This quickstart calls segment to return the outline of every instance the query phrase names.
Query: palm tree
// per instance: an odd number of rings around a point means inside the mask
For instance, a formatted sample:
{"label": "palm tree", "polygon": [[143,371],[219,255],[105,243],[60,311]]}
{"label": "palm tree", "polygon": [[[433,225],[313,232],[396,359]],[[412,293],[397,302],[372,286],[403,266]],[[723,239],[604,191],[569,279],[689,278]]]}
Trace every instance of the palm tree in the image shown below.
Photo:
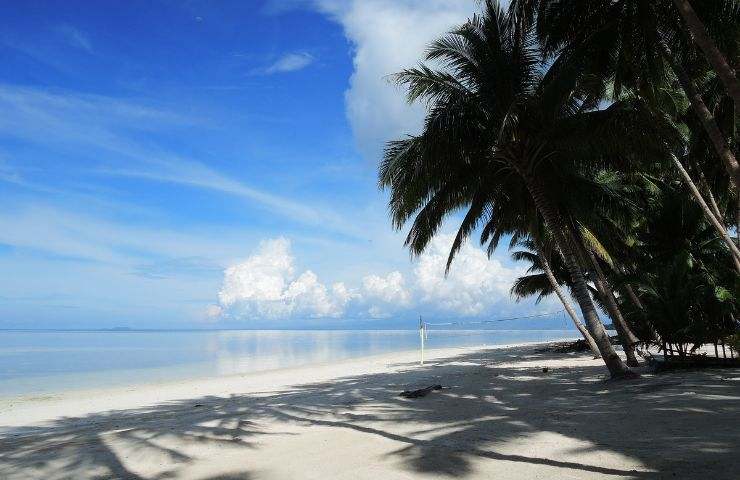
{"label": "palm tree", "polygon": [[[569,56],[581,64],[585,75],[594,82],[594,101],[618,97],[627,90],[649,100],[656,116],[662,115],[660,109],[664,107],[664,92],[671,89],[671,81],[677,80],[710,143],[724,165],[731,185],[737,193],[740,186],[740,166],[714,113],[689,72],[702,69],[692,61],[691,37],[699,43],[699,25],[692,20],[690,36],[685,30],[687,25],[677,13],[676,6],[683,4],[679,9],[684,17],[689,14],[685,1],[603,0],[573,0],[566,2],[551,0],[513,0],[509,9],[530,24],[537,24],[538,35],[547,53]],[[737,2],[726,0],[697,1],[705,16],[712,19],[712,27],[727,47],[737,53],[740,7]],[[730,237],[724,223],[709,206],[692,179],[684,170],[679,159],[681,151],[672,158],[672,164],[678,171],[707,218],[733,252],[732,260],[740,273],[740,250]],[[740,224],[740,195],[735,205],[735,223]]]}
{"label": "palm tree", "polygon": [[645,220],[633,231],[640,245],[636,268],[630,279],[639,293],[647,319],[660,336],[662,342],[676,345],[711,343],[731,334],[736,330],[733,320],[738,315],[738,277],[727,265],[729,251],[716,233],[706,221],[697,205],[690,202],[678,181],[669,178],[659,183],[659,192],[655,197],[651,211],[645,213]]}
{"label": "palm tree", "polygon": [[529,239],[520,241],[516,244],[526,249],[512,252],[512,258],[518,261],[527,261],[530,265],[527,270],[528,275],[517,278],[510,291],[518,300],[533,295],[537,294],[536,304],[550,294],[555,293],[577,329],[581,334],[596,358],[600,357],[598,347],[593,338],[578,317],[575,310],[560,286],[560,282],[556,278],[548,260],[552,255],[548,256],[538,242]]}
{"label": "palm tree", "polygon": [[[555,0],[513,0],[511,8],[518,11],[526,11],[527,21],[537,23],[538,35],[548,55],[560,54],[578,58],[588,75],[601,78],[601,93],[605,93],[607,83],[611,84],[614,93],[617,97],[625,87],[639,92],[648,99],[654,97],[663,85],[675,77],[686,96],[724,166],[735,188],[740,187],[740,166],[713,113],[708,107],[687,67],[692,52],[691,39],[687,37],[684,24],[671,0],[573,0],[566,2]],[[737,43],[737,23],[740,19],[740,8],[725,0],[701,1],[705,11],[715,13],[712,18],[714,30],[730,37],[725,43],[731,45]],[[680,10],[682,16],[686,14],[685,8]],[[692,27],[695,41],[699,41]]]}
{"label": "palm tree", "polygon": [[[422,133],[389,143],[380,167],[379,185],[391,191],[389,206],[395,228],[401,228],[414,217],[406,242],[414,254],[422,251],[450,213],[463,209],[467,211],[460,230],[462,239],[479,225],[499,221],[490,214],[502,210],[498,205],[524,205],[512,197],[524,191],[563,257],[571,280],[573,295],[580,307],[585,321],[612,376],[620,377],[631,373],[613,349],[596,312],[570,230],[567,207],[568,185],[564,173],[572,165],[615,155],[665,155],[664,145],[656,144],[655,123],[627,104],[617,103],[604,110],[591,110],[577,81],[579,73],[567,63],[546,69],[530,28],[518,29],[515,19],[503,11],[497,2],[490,0],[484,4],[484,12],[430,45],[426,59],[443,65],[437,69],[424,64],[398,73],[395,80],[407,88],[409,101],[426,100],[427,112]],[[533,212],[516,212],[508,215],[532,216]]]}
{"label": "palm tree", "polygon": [[[626,356],[628,365],[633,366],[639,366],[639,362],[635,355],[635,351],[638,339],[629,327],[618,305],[613,291],[606,278],[593,251],[588,247],[583,247],[584,255],[593,267],[593,282],[608,313],[618,334]],[[582,238],[582,234],[576,231],[573,235],[577,238]]]}
{"label": "palm tree", "polygon": [[[689,0],[672,0],[685,22],[693,41],[698,45],[708,62],[712,67],[722,82],[728,94],[733,99],[736,109],[740,108],[740,82],[737,78],[735,72],[709,35],[702,21]],[[718,15],[722,17],[737,18],[737,11],[740,7],[737,1],[731,0],[714,0],[709,4],[713,7],[709,15]]]}
{"label": "palm tree", "polygon": [[[578,165],[578,169],[561,172],[562,183],[568,185],[568,196],[560,199],[568,204],[564,209],[579,219],[579,228],[573,230],[573,237],[577,240],[575,244],[582,266],[587,270],[596,270],[589,276],[597,288],[592,293],[610,317],[616,328],[629,365],[634,366],[640,365],[634,353],[638,340],[623,317],[609,284],[592,255],[585,254],[596,247],[600,256],[604,256],[605,250],[597,238],[580,223],[586,220],[601,224],[616,221],[621,215],[616,211],[625,210],[624,205],[630,203],[619,197],[621,192],[614,192],[611,175],[593,171],[586,165]],[[481,236],[481,243],[488,243],[488,252],[491,256],[500,238],[507,234],[512,234],[510,248],[527,238],[533,239],[537,245],[551,245],[531,199],[527,201],[526,187],[519,186],[524,195],[518,192],[509,193],[509,198],[516,198],[523,202],[519,205],[506,204],[503,200],[496,201],[497,211],[491,211],[489,216],[492,220],[485,224]],[[453,254],[461,241],[469,235],[469,226],[464,220],[453,245]],[[529,215],[512,215],[512,212],[535,212]],[[560,258],[560,253],[553,256],[548,254],[548,258]],[[553,248],[548,246],[546,252],[554,252]],[[452,258],[452,254],[448,260],[448,268]],[[601,215],[596,217],[595,213],[600,211]],[[509,188],[514,184],[510,181]],[[542,255],[544,261],[548,260]]]}

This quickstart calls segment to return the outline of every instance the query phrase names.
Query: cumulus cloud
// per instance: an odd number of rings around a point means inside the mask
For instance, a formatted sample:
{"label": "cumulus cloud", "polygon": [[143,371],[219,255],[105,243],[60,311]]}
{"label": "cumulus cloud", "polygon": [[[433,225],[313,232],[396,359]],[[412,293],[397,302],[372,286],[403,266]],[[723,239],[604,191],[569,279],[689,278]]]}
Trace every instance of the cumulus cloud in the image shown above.
{"label": "cumulus cloud", "polygon": [[209,321],[213,321],[218,319],[223,313],[223,309],[218,305],[208,305],[205,310],[205,319]]}
{"label": "cumulus cloud", "polygon": [[386,303],[404,306],[409,305],[411,301],[411,293],[405,288],[403,275],[399,271],[395,271],[388,274],[384,277],[376,275],[369,275],[363,278],[363,294],[368,299],[374,299]]}
{"label": "cumulus cloud", "polygon": [[346,109],[358,147],[369,158],[376,159],[384,142],[390,139],[418,131],[423,115],[423,108],[418,105],[412,107],[406,104],[404,95],[388,81],[388,76],[410,66],[416,65],[430,42],[456,25],[463,23],[475,10],[477,4],[468,0],[315,0],[318,8],[342,25],[345,35],[354,47],[353,56],[354,69],[346,96]]}
{"label": "cumulus cloud", "polygon": [[312,64],[315,60],[315,57],[308,53],[302,52],[298,52],[294,53],[288,53],[279,58],[272,64],[264,68],[259,69],[254,72],[260,74],[267,75],[297,71],[305,68]]}
{"label": "cumulus cloud", "polygon": [[448,254],[454,239],[453,235],[439,235],[431,243],[428,249],[420,257],[414,269],[414,274],[421,302],[436,304],[441,311],[462,316],[473,316],[485,313],[508,299],[509,290],[517,276],[523,275],[523,270],[505,267],[498,259],[489,259],[483,251],[467,242],[458,253],[446,278],[444,274]]}
{"label": "cumulus cloud", "polygon": [[329,290],[310,269],[296,276],[290,242],[284,237],[261,242],[256,252],[247,259],[226,269],[222,287],[218,295],[220,303],[227,315],[249,318],[328,317],[340,315],[351,296],[342,283],[335,284]]}
{"label": "cumulus cloud", "polygon": [[230,267],[225,271],[223,285],[219,295],[220,304],[218,314],[238,318],[270,318],[274,319],[358,316],[381,318],[421,309],[427,312],[453,317],[468,317],[489,314],[504,302],[509,302],[509,289],[514,279],[522,274],[522,270],[506,267],[497,260],[489,260],[483,250],[466,244],[459,253],[448,276],[445,278],[445,263],[453,239],[453,235],[439,235],[420,257],[407,278],[398,270],[383,275],[373,274],[364,276],[355,289],[340,282],[328,286],[320,281],[316,274],[309,270],[296,275],[290,242],[284,238],[263,241],[254,254],[244,261]]}
{"label": "cumulus cloud", "polygon": [[370,318],[385,318],[391,316],[392,312],[397,312],[405,308],[411,307],[413,303],[412,292],[405,285],[405,280],[402,274],[397,271],[392,271],[385,276],[373,275],[365,276],[362,281],[362,290],[361,299],[367,308],[366,313]]}

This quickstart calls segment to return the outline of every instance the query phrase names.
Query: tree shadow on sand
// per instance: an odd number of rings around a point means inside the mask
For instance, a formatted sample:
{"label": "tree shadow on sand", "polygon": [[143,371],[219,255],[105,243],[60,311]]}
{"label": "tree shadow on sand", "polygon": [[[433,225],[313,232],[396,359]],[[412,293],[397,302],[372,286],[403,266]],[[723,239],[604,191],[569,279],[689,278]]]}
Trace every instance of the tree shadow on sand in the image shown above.
{"label": "tree shadow on sand", "polygon": [[[480,472],[481,462],[490,463],[486,472],[496,472],[496,465],[542,468],[551,475],[584,478],[700,478],[709,466],[721,465],[712,478],[734,478],[740,468],[740,373],[731,370],[676,373],[624,382],[603,382],[603,367],[552,368],[545,374],[540,367],[565,356],[561,354],[528,352],[519,348],[481,351],[435,362],[422,368],[410,365],[385,373],[347,377],[328,382],[299,385],[285,390],[224,397],[210,396],[135,409],[93,414],[78,418],[61,418],[45,426],[6,430],[0,438],[0,478],[110,478],[143,479],[196,478],[188,469],[199,460],[189,446],[213,446],[213,457],[226,448],[243,461],[238,471],[211,478],[254,478],[250,466],[269,437],[301,434],[308,427],[321,427],[389,440],[390,448],[380,457],[366,459],[367,463],[395,460],[406,473],[466,478]],[[452,387],[417,400],[398,397],[399,391],[439,383]],[[162,466],[158,471],[143,473],[135,467],[139,458]],[[570,450],[558,449],[557,441],[566,437],[576,441]],[[535,445],[550,441],[551,450],[539,451],[526,447],[530,441]],[[635,468],[619,468],[612,456],[628,459]],[[287,431],[275,430],[275,425],[283,425]]]}

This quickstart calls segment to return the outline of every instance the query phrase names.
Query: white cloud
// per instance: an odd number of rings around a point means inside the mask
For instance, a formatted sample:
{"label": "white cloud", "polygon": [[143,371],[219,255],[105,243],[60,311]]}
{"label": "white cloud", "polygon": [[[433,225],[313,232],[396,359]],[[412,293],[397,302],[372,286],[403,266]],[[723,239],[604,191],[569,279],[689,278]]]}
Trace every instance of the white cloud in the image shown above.
{"label": "white cloud", "polygon": [[423,109],[418,105],[411,107],[406,104],[404,93],[388,82],[388,76],[400,70],[417,64],[429,43],[455,26],[464,22],[476,9],[476,4],[470,0],[315,0],[319,9],[329,15],[342,25],[346,36],[354,47],[354,70],[346,96],[346,109],[358,146],[363,153],[374,161],[379,156],[383,143],[391,139],[416,132],[421,124]]}
{"label": "white cloud", "polygon": [[218,319],[221,315],[223,313],[223,309],[218,305],[208,305],[205,310],[205,316],[206,320],[210,321],[214,321]]}
{"label": "white cloud", "polygon": [[225,271],[223,285],[219,294],[219,300],[225,311],[231,316],[245,318],[336,317],[342,313],[346,304],[352,297],[342,283],[335,283],[330,290],[308,269],[295,278],[294,258],[291,253],[291,243],[284,237],[261,242],[256,252],[246,260],[230,267]]}
{"label": "white cloud", "polygon": [[453,239],[453,235],[439,235],[419,258],[411,273],[411,280],[408,284],[403,274],[397,270],[384,275],[371,274],[363,277],[358,288],[347,287],[344,283],[336,283],[329,289],[312,271],[307,270],[296,277],[290,242],[284,238],[263,241],[255,253],[246,260],[226,269],[219,297],[221,307],[233,318],[267,318],[276,319],[316,317],[364,316],[372,318],[383,318],[404,312],[421,311],[453,317],[471,317],[489,314],[502,305],[510,306],[509,289],[514,279],[523,273],[522,269],[508,268],[495,259],[489,260],[483,250],[468,244],[461,249],[448,276],[444,275],[446,259]]}
{"label": "white cloud", "polygon": [[265,241],[261,243],[257,253],[253,255],[243,262],[228,268],[225,272],[223,289],[219,293],[219,298],[222,304],[230,306],[239,301],[277,301],[281,299],[286,287],[286,279],[293,276],[293,259],[290,255],[290,242],[282,237],[274,240]]}
{"label": "white cloud", "polygon": [[411,293],[405,288],[403,275],[399,271],[394,271],[383,277],[376,275],[370,275],[363,278],[363,293],[365,297],[371,300],[379,300],[386,303],[402,306],[410,305],[411,299]]}
{"label": "white cloud", "polygon": [[439,235],[431,243],[427,250],[420,256],[414,271],[415,282],[422,302],[434,304],[442,311],[463,316],[474,316],[488,312],[493,307],[509,300],[509,290],[514,280],[523,273],[523,269],[514,269],[506,267],[497,259],[489,259],[483,251],[467,242],[458,253],[451,267],[449,274],[445,279],[444,272],[450,248],[454,239],[454,235]]}
{"label": "white cloud", "polygon": [[392,317],[390,313],[375,305],[372,305],[367,311],[368,317],[375,319],[387,318]]}
{"label": "white cloud", "polygon": [[332,317],[340,315],[343,311],[345,297],[337,299],[332,294],[318,279],[317,275],[310,270],[302,273],[295,281],[291,282],[284,294],[284,298],[286,302],[290,307],[290,314],[311,317]]}
{"label": "white cloud", "polygon": [[315,57],[310,54],[303,52],[299,52],[295,53],[289,53],[282,56],[269,66],[254,71],[253,73],[268,75],[280,73],[294,72],[305,68],[314,63]]}

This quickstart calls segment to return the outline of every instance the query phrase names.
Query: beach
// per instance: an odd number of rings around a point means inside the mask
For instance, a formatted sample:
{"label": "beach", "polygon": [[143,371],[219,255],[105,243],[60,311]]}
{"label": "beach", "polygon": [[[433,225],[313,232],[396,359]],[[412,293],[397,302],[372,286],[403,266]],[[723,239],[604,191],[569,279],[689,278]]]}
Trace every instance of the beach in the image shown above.
{"label": "beach", "polygon": [[[327,479],[494,478],[517,479],[548,478],[696,478],[731,479],[740,471],[740,371],[728,369],[689,371],[657,375],[647,374],[632,381],[607,381],[603,364],[586,353],[539,352],[540,344],[484,348],[454,348],[429,351],[424,367],[419,365],[418,352],[391,353],[341,362],[204,380],[154,384],[132,388],[81,391],[4,400],[0,408],[0,477],[6,479],[70,479],[105,478],[150,479]],[[446,387],[422,398],[406,399],[399,392],[436,384]]]}

